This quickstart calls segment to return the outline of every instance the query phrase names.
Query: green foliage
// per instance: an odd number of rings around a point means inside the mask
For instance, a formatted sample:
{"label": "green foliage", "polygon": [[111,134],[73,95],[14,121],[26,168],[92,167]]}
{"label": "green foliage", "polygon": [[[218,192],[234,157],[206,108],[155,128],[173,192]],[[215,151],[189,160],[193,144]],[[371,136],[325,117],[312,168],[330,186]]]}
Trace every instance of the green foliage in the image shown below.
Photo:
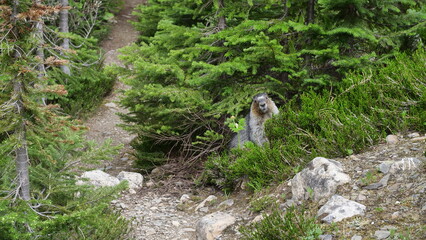
{"label": "green foliage", "polygon": [[125,184],[110,188],[94,189],[89,186],[76,186],[76,175],[73,164],[78,163],[92,163],[98,160],[111,158],[112,155],[117,153],[117,147],[111,147],[109,143],[95,148],[95,144],[86,142],[82,132],[84,128],[75,121],[72,122],[66,117],[44,110],[38,114],[37,122],[29,125],[27,134],[28,150],[30,162],[30,181],[33,200],[26,202],[13,199],[14,182],[16,171],[14,162],[12,158],[16,139],[10,138],[2,140],[0,163],[1,169],[0,187],[2,191],[0,195],[0,233],[3,239],[80,239],[84,238],[95,239],[124,239],[124,235],[127,230],[127,222],[108,208],[109,202],[116,197],[118,192],[125,189]]}
{"label": "green foliage", "polygon": [[[226,145],[230,131],[224,124],[224,120],[233,115],[239,118],[246,115],[252,96],[260,92],[269,92],[279,106],[291,98],[290,105],[298,107],[299,101],[307,102],[305,107],[316,109],[315,105],[308,106],[309,97],[325,104],[332,99],[322,98],[322,93],[347,87],[344,76],[351,72],[381,65],[399,51],[411,52],[422,47],[425,36],[426,10],[420,2],[412,0],[372,1],[362,0],[314,1],[314,19],[309,19],[308,4],[313,1],[278,1],[274,0],[238,1],[224,1],[222,6],[217,1],[187,0],[183,1],[153,0],[146,5],[140,5],[136,14],[140,19],[133,24],[144,34],[141,44],[124,48],[122,58],[125,63],[134,66],[132,71],[119,70],[125,83],[131,86],[121,104],[130,110],[131,114],[123,117],[129,130],[139,135],[137,148],[141,157],[153,152],[157,153],[175,151],[184,152],[199,151],[199,136],[213,135],[212,130],[224,137],[211,137],[212,141],[204,140],[204,147],[212,149],[219,144]],[[345,106],[324,107],[314,116],[302,116],[305,126],[311,120],[324,122],[335,118]],[[358,151],[358,142],[372,142],[380,136],[366,137],[376,130],[368,129],[363,135],[350,140],[348,144],[339,147],[336,152]],[[361,116],[354,117],[346,111],[346,115],[339,120],[356,128],[364,122]],[[289,141],[294,144],[303,142],[310,137],[303,132]],[[162,144],[162,151],[146,147],[153,142]],[[306,151],[302,148],[283,151],[283,155]],[[389,124],[393,120],[380,120],[381,124]],[[318,136],[317,143],[323,142],[324,136]],[[328,128],[341,129],[337,123]],[[319,153],[331,150],[319,149]],[[327,98],[334,98],[334,92]],[[335,139],[338,143],[344,139]],[[225,27],[218,25],[225,22]]]}
{"label": "green foliage", "polygon": [[295,239],[302,240],[311,240],[318,239],[322,232],[320,226],[315,223],[315,217],[310,217],[303,208],[298,209],[293,207],[291,207],[283,213],[278,210],[273,211],[270,215],[265,217],[264,219],[257,223],[252,224],[246,227],[242,227],[240,230],[243,235],[242,239],[249,240],[291,240]]}
{"label": "green foliage", "polygon": [[69,28],[70,32],[74,33],[81,36],[87,37],[91,36],[97,39],[104,39],[109,31],[109,26],[114,14],[118,13],[122,6],[124,2],[123,0],[104,0],[100,1],[90,0],[71,0],[68,4],[72,7],[69,13],[70,13],[69,22]]}
{"label": "green foliage", "polygon": [[[40,48],[49,49],[49,44],[40,45],[40,39],[35,38],[33,28],[35,19],[18,18],[15,22],[10,11],[1,11],[0,32],[5,34],[0,41],[6,51],[0,51],[0,146],[0,239],[123,239],[127,229],[127,221],[109,209],[109,203],[127,184],[122,184],[115,187],[95,190],[87,186],[77,186],[75,164],[102,159],[107,160],[118,150],[106,144],[95,149],[94,143],[87,143],[83,134],[85,127],[80,125],[78,121],[72,121],[58,110],[58,106],[52,104],[46,105],[42,104],[42,98],[56,98],[66,92],[63,85],[57,85],[46,75],[37,71],[41,59],[34,56],[35,49]],[[29,200],[23,202],[17,175],[17,167],[15,161],[18,148],[24,149],[28,154],[30,190]],[[14,6],[21,15],[48,14],[43,11],[33,12],[33,1],[23,1]],[[47,69],[57,65],[50,57],[50,63]]]}
{"label": "green foliage", "polygon": [[266,122],[266,132],[270,141],[269,147],[248,146],[245,150],[233,150],[229,153],[211,156],[205,164],[206,169],[201,179],[207,183],[211,183],[227,190],[231,190],[239,178],[248,177],[249,185],[254,189],[258,189],[274,181],[280,181],[290,177],[294,174],[290,168],[300,166],[317,156],[340,157],[356,153],[382,139],[388,134],[398,131],[413,130],[426,131],[424,123],[424,97],[426,90],[426,71],[424,71],[424,63],[426,59],[426,54],[424,50],[420,50],[411,56],[404,54],[397,55],[395,59],[387,61],[384,68],[366,70],[349,74],[342,81],[341,87],[334,93],[327,91],[319,93],[312,91],[306,92],[293,99],[280,109],[280,114]]}
{"label": "green foliage", "polygon": [[[71,75],[67,75],[58,69],[51,72],[51,77],[56,83],[63,84],[68,94],[49,98],[52,102],[57,102],[66,113],[79,118],[85,117],[97,107],[99,106],[105,96],[110,93],[115,82],[115,75],[110,75],[102,69],[101,63],[98,63],[89,67],[85,67],[80,65],[80,69],[75,68],[71,71],[78,71],[78,74],[74,73]],[[88,61],[96,61],[92,56]],[[85,50],[89,53],[95,51],[91,50]],[[91,55],[96,57],[98,55]]]}
{"label": "green foliage", "polygon": [[263,196],[263,197],[256,199],[250,202],[250,210],[254,212],[260,212],[270,207],[274,206],[275,200],[273,197],[269,196]]}

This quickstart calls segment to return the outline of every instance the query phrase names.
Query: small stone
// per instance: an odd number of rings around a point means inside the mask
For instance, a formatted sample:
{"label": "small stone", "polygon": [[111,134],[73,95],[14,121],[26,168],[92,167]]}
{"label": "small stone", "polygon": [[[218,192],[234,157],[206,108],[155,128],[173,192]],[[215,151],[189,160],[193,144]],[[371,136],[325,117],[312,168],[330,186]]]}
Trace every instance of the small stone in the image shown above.
{"label": "small stone", "polygon": [[322,221],[329,223],[338,222],[342,220],[354,216],[359,215],[363,215],[367,207],[361,204],[344,198],[338,195],[335,195],[330,198],[326,204],[319,209],[317,216],[321,216],[326,215],[326,216],[322,218]]}
{"label": "small stone", "polygon": [[202,207],[197,210],[200,212],[207,213],[209,210],[209,208],[207,207]]}
{"label": "small stone", "polygon": [[208,202],[209,202],[213,201],[217,199],[217,197],[213,195],[211,195],[209,196],[198,205],[195,209],[195,211],[197,211],[202,208],[206,206],[204,205]]}
{"label": "small stone", "polygon": [[333,239],[333,235],[320,235],[319,238],[321,240],[332,240]]}
{"label": "small stone", "polygon": [[397,219],[400,215],[401,214],[397,211],[393,213],[392,212],[391,218],[393,219]]}
{"label": "small stone", "polygon": [[120,208],[125,209],[127,209],[127,205],[124,203],[119,203]]}
{"label": "small stone", "polygon": [[385,174],[387,174],[389,171],[391,167],[391,165],[395,162],[393,161],[385,161],[381,163],[378,167],[379,171]]}
{"label": "small stone", "polygon": [[358,235],[354,235],[351,239],[352,240],[362,240],[362,237]]}
{"label": "small stone", "polygon": [[122,161],[128,161],[130,159],[127,157],[123,157],[119,159]]}
{"label": "small stone", "polygon": [[156,233],[156,230],[152,228],[147,228],[149,229],[145,230],[145,234],[148,236],[152,235]]}
{"label": "small stone", "polygon": [[180,197],[180,201],[179,199],[180,203],[182,203],[189,202],[190,200],[190,196],[188,194],[184,194]]}
{"label": "small stone", "polygon": [[114,108],[117,109],[118,108],[116,104],[112,102],[108,103],[106,103],[105,106],[110,108]]}
{"label": "small stone", "polygon": [[138,193],[133,189],[129,189],[129,193],[132,194],[132,195]]}
{"label": "small stone", "polygon": [[409,134],[406,136],[409,138],[415,138],[420,137],[420,134],[418,132],[414,132]]}
{"label": "small stone", "polygon": [[395,135],[388,135],[386,138],[386,142],[389,144],[397,144],[395,143],[399,142],[399,140],[397,136]]}
{"label": "small stone", "polygon": [[419,159],[410,157],[408,158],[404,158],[399,161],[393,163],[389,171],[392,174],[396,174],[402,172],[409,171],[413,171],[418,169],[421,163],[421,162]]}
{"label": "small stone", "polygon": [[120,181],[127,181],[130,189],[137,189],[142,187],[143,183],[143,176],[139,173],[133,172],[129,172],[123,171],[119,173],[117,177]]}
{"label": "small stone", "polygon": [[197,223],[196,228],[197,236],[197,240],[212,240],[217,239],[226,228],[234,224],[236,220],[236,218],[226,213],[219,212],[215,212],[217,213],[210,214],[200,219]]}
{"label": "small stone", "polygon": [[259,222],[264,219],[264,216],[261,214],[257,216],[251,221],[251,223],[255,223]]}
{"label": "small stone", "polygon": [[229,199],[227,200],[226,200],[222,202],[218,205],[218,208],[223,207],[229,207],[233,206],[234,202],[234,201],[233,199]]}
{"label": "small stone", "polygon": [[390,177],[390,174],[388,174],[384,176],[379,182],[371,184],[363,188],[365,189],[372,190],[376,190],[381,188],[386,187]]}
{"label": "small stone", "polygon": [[154,182],[150,180],[151,181],[146,182],[146,184],[144,184],[148,187],[150,187],[154,186]]}
{"label": "small stone", "polygon": [[174,183],[177,187],[183,187],[184,185],[184,183],[180,181],[178,181]]}
{"label": "small stone", "polygon": [[180,225],[179,221],[172,221],[172,225],[176,227],[180,226]]}
{"label": "small stone", "polygon": [[192,228],[183,228],[182,231],[185,232],[195,232],[196,230]]}
{"label": "small stone", "polygon": [[390,231],[381,230],[377,230],[379,231],[376,231],[374,235],[375,235],[376,239],[380,240],[381,239],[385,239],[389,237],[390,235]]}
{"label": "small stone", "polygon": [[426,136],[424,137],[417,137],[410,140],[414,142],[422,141],[426,140]]}
{"label": "small stone", "polygon": [[365,201],[367,198],[365,195],[361,194],[359,194],[356,199],[356,201]]}
{"label": "small stone", "polygon": [[161,175],[164,171],[161,167],[157,167],[155,168],[151,171],[151,175],[155,175],[153,176],[157,175]]}

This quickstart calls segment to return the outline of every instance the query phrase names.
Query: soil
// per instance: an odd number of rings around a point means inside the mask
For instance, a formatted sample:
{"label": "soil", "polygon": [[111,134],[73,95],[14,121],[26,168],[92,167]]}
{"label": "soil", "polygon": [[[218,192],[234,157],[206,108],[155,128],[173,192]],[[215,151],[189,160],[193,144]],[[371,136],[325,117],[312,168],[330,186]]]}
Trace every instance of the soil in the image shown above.
{"label": "soil", "polygon": [[[110,139],[113,146],[124,145],[119,154],[114,157],[114,161],[102,161],[99,166],[90,166],[103,169],[111,174],[116,175],[121,171],[133,171],[137,169],[132,168],[132,149],[129,142],[137,136],[130,134],[118,126],[123,123],[117,113],[127,113],[127,110],[120,107],[118,103],[123,91],[129,87],[117,80],[112,91],[104,100],[102,105],[96,111],[93,116],[86,121],[86,125],[89,129],[86,135],[87,139],[95,141],[100,146],[105,140]],[[122,65],[118,59],[119,49],[135,42],[140,34],[133,28],[130,21],[136,21],[136,17],[131,14],[134,9],[137,5],[145,3],[145,0],[126,0],[122,9],[116,16],[112,23],[111,29],[107,38],[102,41],[100,45],[105,52],[105,56],[104,65],[114,65],[112,64]]]}

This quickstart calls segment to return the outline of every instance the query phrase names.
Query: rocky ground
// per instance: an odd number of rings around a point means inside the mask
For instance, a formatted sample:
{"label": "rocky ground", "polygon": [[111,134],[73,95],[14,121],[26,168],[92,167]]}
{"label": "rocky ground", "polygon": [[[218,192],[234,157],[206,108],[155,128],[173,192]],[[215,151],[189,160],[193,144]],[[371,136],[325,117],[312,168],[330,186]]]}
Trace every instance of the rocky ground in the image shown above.
{"label": "rocky ground", "polygon": [[[383,143],[375,146],[363,153],[354,155],[345,158],[333,159],[342,164],[342,172],[351,178],[348,182],[341,185],[337,184],[335,191],[324,197],[319,198],[302,196],[305,200],[295,198],[292,187],[295,183],[291,180],[260,194],[252,195],[242,191],[226,196],[221,193],[193,187],[187,188],[181,188],[179,182],[175,182],[173,187],[167,186],[168,192],[164,192],[164,185],[156,183],[154,178],[146,181],[142,189],[134,194],[126,194],[112,203],[126,218],[131,219],[134,230],[131,235],[136,239],[189,239],[197,239],[195,235],[205,236],[200,239],[216,239],[207,237],[208,230],[218,226],[218,239],[239,239],[241,235],[238,230],[240,226],[246,225],[261,218],[268,211],[260,212],[253,211],[253,202],[266,196],[274,199],[283,211],[289,206],[303,201],[315,216],[321,207],[330,199],[331,195],[337,195],[365,206],[361,213],[332,224],[320,220],[328,214],[320,216],[318,222],[322,224],[324,232],[324,239],[426,239],[426,160],[424,156],[426,149],[426,137],[415,137],[399,136],[399,141],[395,143]],[[219,213],[228,214],[212,222],[205,221],[206,216]],[[220,226],[228,227],[225,231],[221,232]],[[335,172],[330,172],[333,176],[336,180]],[[315,191],[316,185],[310,185]],[[326,192],[320,185],[320,191]],[[399,164],[405,158],[404,164]],[[327,189],[332,183],[327,183]],[[344,205],[350,205],[345,201]]]}
{"label": "rocky ground", "polygon": [[[267,214],[267,210],[261,211],[252,209],[256,201],[266,197],[274,200],[283,211],[290,205],[304,202],[313,214],[317,214],[321,207],[334,195],[340,196],[344,199],[358,203],[359,214],[335,223],[323,223],[324,239],[426,239],[426,161],[424,156],[426,149],[426,138],[423,134],[413,133],[398,136],[390,136],[381,143],[362,153],[335,160],[341,164],[332,165],[334,162],[319,165],[318,170],[312,166],[313,173],[305,172],[305,175],[313,174],[320,176],[324,171],[335,177],[319,177],[316,181],[326,185],[316,187],[314,180],[306,181],[307,187],[300,187],[297,182],[292,180],[253,195],[241,189],[230,195],[226,195],[213,189],[196,187],[191,180],[194,176],[183,178],[173,177],[169,170],[175,167],[171,164],[156,169],[142,181],[138,174],[120,174],[119,178],[137,182],[129,191],[125,191],[119,199],[113,201],[111,205],[131,222],[132,230],[129,234],[129,239],[164,240],[183,240],[204,239],[240,239],[239,227],[261,219],[263,214]],[[127,113],[117,103],[120,97],[121,91],[127,87],[119,82],[101,107],[86,123],[89,128],[87,138],[100,144],[108,138],[112,139],[114,145],[123,145],[122,149],[112,162],[105,162],[93,167],[106,171],[109,175],[96,171],[96,177],[105,177],[115,184],[120,181],[114,177],[121,171],[134,172],[138,170],[132,167],[132,150],[129,144],[134,137],[117,126],[121,122],[116,113]],[[121,63],[117,60],[118,49],[135,41],[138,34],[127,21],[133,18],[130,13],[135,6],[143,0],[126,0],[123,11],[118,14],[110,36],[101,43],[106,53],[105,65]],[[342,177],[333,188],[327,180],[336,179],[337,174]],[[319,222],[328,214],[319,215]],[[307,188],[313,189],[313,193],[306,193]],[[303,190],[299,194],[295,186]],[[337,217],[328,217],[331,222]],[[336,168],[338,173],[330,172]]]}

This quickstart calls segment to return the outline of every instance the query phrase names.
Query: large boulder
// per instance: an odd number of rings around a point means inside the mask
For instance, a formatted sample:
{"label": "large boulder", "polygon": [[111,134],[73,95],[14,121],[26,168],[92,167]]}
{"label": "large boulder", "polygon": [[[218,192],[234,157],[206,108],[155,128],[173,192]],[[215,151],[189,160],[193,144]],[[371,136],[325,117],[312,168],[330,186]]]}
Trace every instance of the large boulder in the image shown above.
{"label": "large boulder", "polygon": [[322,218],[321,220],[328,223],[337,222],[350,217],[357,215],[364,215],[366,208],[367,207],[363,205],[354,201],[349,200],[342,197],[343,196],[335,195],[329,199],[325,205],[320,208],[317,214],[319,216]]}
{"label": "large boulder", "polygon": [[293,200],[300,201],[312,198],[316,201],[319,201],[323,199],[327,199],[335,194],[338,186],[347,183],[351,180],[349,176],[343,172],[341,163],[334,160],[327,159],[322,157],[317,157],[310,162],[307,167],[297,174],[291,181]]}
{"label": "large boulder", "polygon": [[196,227],[197,240],[213,240],[217,239],[226,228],[234,224],[236,220],[236,218],[226,213],[220,212],[217,212],[207,215],[202,218],[197,222]]}
{"label": "large boulder", "polygon": [[77,185],[89,184],[98,187],[114,186],[119,184],[120,180],[117,178],[112,176],[107,173],[106,173],[101,170],[91,170],[93,171],[88,171],[83,173],[80,180],[77,183]]}
{"label": "large boulder", "polygon": [[117,177],[120,181],[128,181],[129,187],[131,189],[135,190],[141,188],[143,184],[143,176],[139,173],[133,172],[129,172],[123,171],[119,173]]}

